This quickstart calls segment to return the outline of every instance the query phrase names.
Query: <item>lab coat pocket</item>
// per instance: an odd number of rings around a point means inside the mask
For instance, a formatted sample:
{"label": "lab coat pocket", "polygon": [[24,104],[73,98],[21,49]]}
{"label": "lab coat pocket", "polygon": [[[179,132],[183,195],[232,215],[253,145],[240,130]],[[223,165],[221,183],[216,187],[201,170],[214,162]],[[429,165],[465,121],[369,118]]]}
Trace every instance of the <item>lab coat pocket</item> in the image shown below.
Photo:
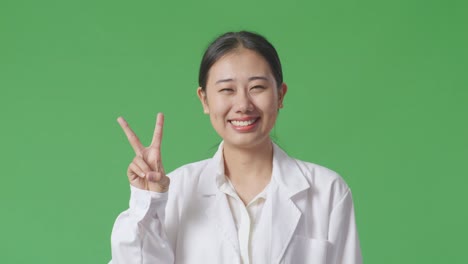
{"label": "lab coat pocket", "polygon": [[327,264],[329,260],[327,256],[329,252],[331,245],[328,241],[324,240],[316,239],[311,239],[306,237],[295,235],[292,239],[287,249],[282,263],[285,264],[297,264],[306,263],[323,264]]}

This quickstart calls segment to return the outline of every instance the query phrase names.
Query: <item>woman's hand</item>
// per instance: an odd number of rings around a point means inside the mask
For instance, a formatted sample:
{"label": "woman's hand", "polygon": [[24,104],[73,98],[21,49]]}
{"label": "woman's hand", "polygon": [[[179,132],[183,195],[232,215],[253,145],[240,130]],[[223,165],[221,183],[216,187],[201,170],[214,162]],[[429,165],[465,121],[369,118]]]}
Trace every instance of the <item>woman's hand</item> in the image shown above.
{"label": "woman's hand", "polygon": [[124,131],[129,141],[135,152],[136,156],[130,164],[128,168],[127,173],[130,184],[137,188],[161,193],[167,191],[169,186],[170,180],[165,174],[161,159],[161,149],[162,133],[164,121],[164,116],[162,113],[158,113],[156,123],[156,125],[152,141],[150,146],[145,148],[141,143],[139,139],[127,123],[124,118],[120,117],[117,120]]}

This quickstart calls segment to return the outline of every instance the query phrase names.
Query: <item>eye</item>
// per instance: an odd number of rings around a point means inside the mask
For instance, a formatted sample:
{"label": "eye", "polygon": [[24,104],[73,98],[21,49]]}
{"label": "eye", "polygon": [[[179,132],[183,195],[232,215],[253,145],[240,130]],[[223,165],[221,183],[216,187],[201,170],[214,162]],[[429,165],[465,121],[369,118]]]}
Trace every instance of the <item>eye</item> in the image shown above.
{"label": "eye", "polygon": [[266,87],[262,85],[256,85],[252,87],[251,86],[250,90],[259,91],[266,89]]}
{"label": "eye", "polygon": [[231,88],[223,88],[219,90],[219,92],[230,93],[228,92],[232,92],[235,90]]}

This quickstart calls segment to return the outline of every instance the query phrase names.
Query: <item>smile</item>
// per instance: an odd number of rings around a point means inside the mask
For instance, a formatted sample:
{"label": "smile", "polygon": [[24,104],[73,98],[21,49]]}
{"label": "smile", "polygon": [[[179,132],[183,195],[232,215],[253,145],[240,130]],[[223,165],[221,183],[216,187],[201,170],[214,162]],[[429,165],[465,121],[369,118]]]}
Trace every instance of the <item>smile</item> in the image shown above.
{"label": "smile", "polygon": [[233,120],[230,121],[234,126],[243,127],[251,125],[257,121],[258,119],[257,117],[256,119],[246,120],[245,121]]}
{"label": "smile", "polygon": [[242,120],[231,120],[227,121],[232,125],[232,128],[239,132],[250,132],[254,131],[258,124],[260,119],[259,117],[255,118],[245,118]]}

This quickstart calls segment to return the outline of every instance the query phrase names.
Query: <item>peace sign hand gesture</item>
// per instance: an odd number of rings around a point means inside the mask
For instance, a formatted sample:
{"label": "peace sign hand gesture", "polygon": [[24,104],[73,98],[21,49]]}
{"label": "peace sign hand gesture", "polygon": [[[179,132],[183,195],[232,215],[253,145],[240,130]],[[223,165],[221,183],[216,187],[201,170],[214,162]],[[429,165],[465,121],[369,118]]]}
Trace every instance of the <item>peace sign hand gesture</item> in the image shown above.
{"label": "peace sign hand gesture", "polygon": [[128,178],[131,185],[137,188],[161,193],[167,191],[169,186],[170,180],[165,174],[161,159],[161,149],[162,133],[164,121],[164,116],[162,113],[158,113],[157,118],[156,125],[152,141],[150,147],[144,147],[141,143],[139,139],[122,116],[116,119],[124,131],[131,145],[135,152],[136,156],[130,164],[127,171]]}

